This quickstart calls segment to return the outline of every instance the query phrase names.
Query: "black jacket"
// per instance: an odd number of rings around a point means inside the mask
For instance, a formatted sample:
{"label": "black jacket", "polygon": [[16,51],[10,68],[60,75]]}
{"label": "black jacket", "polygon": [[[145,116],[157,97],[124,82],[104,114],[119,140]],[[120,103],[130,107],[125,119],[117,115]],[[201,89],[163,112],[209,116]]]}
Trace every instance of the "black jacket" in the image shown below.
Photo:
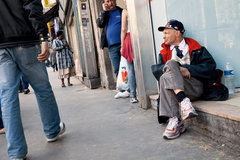
{"label": "black jacket", "polygon": [[[103,28],[101,35],[100,46],[103,50],[104,47],[108,47],[108,43],[107,41],[106,34],[109,18],[109,12],[107,11],[101,11],[99,17],[96,21],[97,25],[99,28]],[[122,11],[123,9],[119,7],[115,7],[120,10],[120,13],[122,17]]]}
{"label": "black jacket", "polygon": [[[182,67],[184,67],[188,69],[192,77],[193,77],[203,82],[213,81],[215,80],[219,77],[218,73],[216,69],[216,64],[213,58],[210,54],[205,47],[201,47],[195,40],[189,38],[185,38],[186,43],[189,45],[190,53],[190,65],[182,65]],[[163,73],[163,68],[166,62],[171,58],[171,54],[168,46],[165,47],[164,43],[163,45],[162,45],[164,48],[159,55],[159,60],[158,64],[154,65],[152,65],[152,71],[156,79],[159,80],[160,77]]]}
{"label": "black jacket", "polygon": [[48,33],[48,29],[46,23],[44,23],[43,10],[42,3],[41,5],[41,0],[0,0],[0,48],[14,47],[19,45],[23,45],[36,44],[40,42],[40,35],[45,38],[46,38]]}

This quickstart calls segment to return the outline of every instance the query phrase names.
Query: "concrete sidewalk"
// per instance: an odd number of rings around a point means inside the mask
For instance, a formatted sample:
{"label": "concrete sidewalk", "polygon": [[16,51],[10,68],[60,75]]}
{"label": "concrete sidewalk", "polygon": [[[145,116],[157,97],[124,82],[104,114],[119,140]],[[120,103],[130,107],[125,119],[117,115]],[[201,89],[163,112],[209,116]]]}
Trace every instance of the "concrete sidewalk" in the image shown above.
{"label": "concrete sidewalk", "polygon": [[[66,123],[67,129],[66,134],[56,142],[50,144],[46,142],[43,132],[40,118],[35,97],[33,91],[28,95],[20,94],[22,116],[25,133],[29,149],[28,158],[32,160],[221,160],[240,159],[236,152],[232,151],[225,146],[219,146],[191,130],[189,130],[179,138],[175,140],[167,141],[162,138],[162,134],[166,126],[162,126],[157,123],[156,114],[154,110],[145,110],[138,108],[137,104],[130,104],[129,99],[122,99],[116,100],[113,98],[116,92],[103,89],[90,90],[84,86],[76,79],[72,80],[74,86],[61,89],[60,82],[57,78],[57,73],[49,70],[50,79],[57,99],[62,120]],[[0,135],[0,160],[8,160],[6,152],[6,144],[5,135]]]}

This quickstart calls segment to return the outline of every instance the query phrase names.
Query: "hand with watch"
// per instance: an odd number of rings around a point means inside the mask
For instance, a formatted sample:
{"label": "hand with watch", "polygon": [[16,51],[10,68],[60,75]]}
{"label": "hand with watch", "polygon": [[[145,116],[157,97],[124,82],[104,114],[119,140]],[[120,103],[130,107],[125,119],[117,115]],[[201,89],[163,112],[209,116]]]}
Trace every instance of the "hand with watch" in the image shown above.
{"label": "hand with watch", "polygon": [[43,62],[48,59],[49,55],[50,55],[48,45],[48,38],[47,37],[43,37],[42,33],[41,35],[40,33],[41,47],[41,53],[37,56],[39,57],[37,57],[40,62]]}

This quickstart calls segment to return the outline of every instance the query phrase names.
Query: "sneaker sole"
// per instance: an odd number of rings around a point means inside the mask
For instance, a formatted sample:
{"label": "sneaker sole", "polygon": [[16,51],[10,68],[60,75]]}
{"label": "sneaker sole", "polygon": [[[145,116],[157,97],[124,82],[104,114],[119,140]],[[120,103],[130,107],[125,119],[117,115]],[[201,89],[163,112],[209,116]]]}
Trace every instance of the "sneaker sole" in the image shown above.
{"label": "sneaker sole", "polygon": [[131,96],[123,96],[119,97],[113,97],[116,99],[125,98],[123,99],[128,98]]}
{"label": "sneaker sole", "polygon": [[51,139],[48,139],[47,137],[47,142],[49,142],[49,143],[57,141],[60,135],[61,135],[65,132],[66,128],[64,123],[62,121],[60,124],[60,129],[62,124],[62,129],[60,131],[57,136]]}
{"label": "sneaker sole", "polygon": [[164,135],[163,138],[167,140],[172,140],[178,138],[180,135],[180,131],[177,135],[170,137]]}
{"label": "sneaker sole", "polygon": [[177,138],[180,137],[181,134],[185,133],[187,129],[184,127],[182,128],[181,128],[178,134],[174,136],[170,137],[164,136],[162,137],[167,140],[172,140]]}
{"label": "sneaker sole", "polygon": [[189,113],[189,115],[181,119],[184,120],[182,121],[192,118],[197,117],[198,116],[197,112],[196,114],[194,113]]}

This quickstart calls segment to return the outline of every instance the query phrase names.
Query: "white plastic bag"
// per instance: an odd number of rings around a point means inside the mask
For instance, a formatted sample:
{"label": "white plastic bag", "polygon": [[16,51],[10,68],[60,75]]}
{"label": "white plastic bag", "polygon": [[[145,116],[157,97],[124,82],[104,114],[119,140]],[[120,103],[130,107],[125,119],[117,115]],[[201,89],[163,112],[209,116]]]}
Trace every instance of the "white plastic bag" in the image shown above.
{"label": "white plastic bag", "polygon": [[128,78],[128,73],[129,73],[128,69],[127,60],[123,57],[121,55],[121,59],[120,63],[118,76],[117,81],[117,89],[120,90],[127,90],[129,89]]}

